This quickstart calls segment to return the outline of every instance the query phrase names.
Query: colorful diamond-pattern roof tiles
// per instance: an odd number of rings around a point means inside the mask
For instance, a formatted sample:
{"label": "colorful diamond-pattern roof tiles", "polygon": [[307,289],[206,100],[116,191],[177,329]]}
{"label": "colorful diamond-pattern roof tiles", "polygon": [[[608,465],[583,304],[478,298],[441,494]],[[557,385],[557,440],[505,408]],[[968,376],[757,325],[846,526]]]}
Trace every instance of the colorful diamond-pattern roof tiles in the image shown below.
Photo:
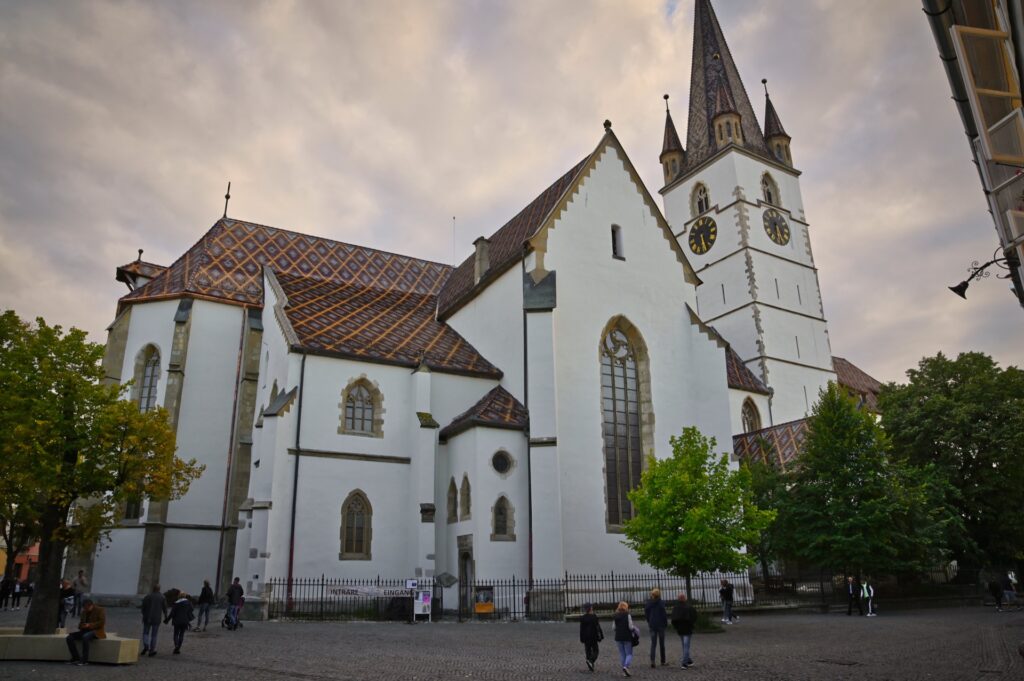
{"label": "colorful diamond-pattern roof tiles", "polygon": [[737,353],[729,346],[726,350],[726,361],[728,385],[731,388],[764,394],[770,394],[769,390],[764,384],[743,362]]}
{"label": "colorful diamond-pattern roof tiles", "polygon": [[733,455],[740,460],[760,460],[784,470],[790,467],[799,456],[809,430],[807,418],[773,426],[749,433],[733,436]]}
{"label": "colorful diamond-pattern roof tiles", "polygon": [[454,418],[452,422],[440,431],[439,435],[440,439],[445,440],[476,425],[510,429],[525,429],[528,423],[528,413],[526,408],[512,395],[501,386],[497,386],[489,392],[471,408]]}

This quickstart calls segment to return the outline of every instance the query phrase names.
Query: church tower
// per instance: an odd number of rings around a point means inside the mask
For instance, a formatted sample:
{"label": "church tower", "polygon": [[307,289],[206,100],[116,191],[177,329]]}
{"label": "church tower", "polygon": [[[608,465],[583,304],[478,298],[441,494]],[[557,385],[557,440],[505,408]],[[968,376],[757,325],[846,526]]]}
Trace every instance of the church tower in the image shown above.
{"label": "church tower", "polygon": [[[661,158],[667,183],[661,190],[667,219],[703,283],[697,289],[698,315],[726,338],[747,366],[773,390],[770,419],[775,425],[807,416],[821,388],[835,378],[827,329],[799,186],[800,172],[793,167],[789,138],[766,91],[765,128],[761,130],[710,1],[696,1],[686,150],[667,157],[669,133],[676,134],[669,114]],[[680,161],[682,170],[671,175],[665,159]]]}

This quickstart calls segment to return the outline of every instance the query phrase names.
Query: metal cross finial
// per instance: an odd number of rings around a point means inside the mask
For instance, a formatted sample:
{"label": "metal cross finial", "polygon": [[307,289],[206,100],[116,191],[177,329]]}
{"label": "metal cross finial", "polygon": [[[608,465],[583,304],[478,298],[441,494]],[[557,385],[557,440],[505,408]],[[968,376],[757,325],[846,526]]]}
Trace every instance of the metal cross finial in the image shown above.
{"label": "metal cross finial", "polygon": [[138,255],[137,262],[141,262],[142,257],[143,253],[143,249],[139,248],[141,249],[138,249]]}
{"label": "metal cross finial", "polygon": [[764,87],[766,98],[769,97],[769,96],[767,88],[767,79],[763,77],[762,81],[761,81]]}
{"label": "metal cross finial", "polygon": [[228,203],[230,199],[230,192],[231,182],[229,181],[226,194],[225,195],[225,205],[223,218],[227,218]]}
{"label": "metal cross finial", "polygon": [[663,98],[664,98],[666,107],[666,111],[668,114],[669,110],[669,106],[668,104],[669,96],[668,94],[664,94]]}

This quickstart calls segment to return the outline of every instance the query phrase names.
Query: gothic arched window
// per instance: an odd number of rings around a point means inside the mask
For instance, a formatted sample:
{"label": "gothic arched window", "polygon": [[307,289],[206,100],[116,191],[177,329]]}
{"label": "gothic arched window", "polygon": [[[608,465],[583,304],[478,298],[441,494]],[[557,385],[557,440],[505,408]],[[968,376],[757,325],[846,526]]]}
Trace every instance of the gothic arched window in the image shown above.
{"label": "gothic arched window", "polygon": [[781,205],[779,190],[777,185],[773,178],[766,172],[762,177],[761,182],[762,193],[764,202],[773,205]]}
{"label": "gothic arched window", "polygon": [[603,431],[608,519],[609,525],[618,526],[633,516],[633,510],[627,494],[639,484],[643,462],[640,385],[638,378],[638,359],[636,350],[623,330],[615,326],[608,331],[603,340],[601,350],[601,372]]}
{"label": "gothic arched window", "polygon": [[691,208],[694,216],[695,217],[709,210],[710,206],[710,202],[708,190],[704,184],[698,183],[693,191]]}
{"label": "gothic arched window", "polygon": [[496,500],[492,513],[492,528],[491,541],[508,541],[515,540],[513,512],[512,506],[506,497],[502,495]]}
{"label": "gothic arched window", "polygon": [[371,560],[372,522],[372,509],[366,496],[361,490],[355,490],[348,495],[341,508],[341,551],[338,559],[345,560]]}
{"label": "gothic arched window", "polygon": [[460,493],[459,516],[459,520],[467,520],[471,518],[471,491],[468,476],[464,475],[461,485]]}
{"label": "gothic arched window", "polygon": [[382,437],[383,415],[382,396],[378,388],[364,376],[354,380],[343,391],[340,406],[342,410],[341,424],[338,430],[339,434],[364,435],[375,437]]}
{"label": "gothic arched window", "polygon": [[748,433],[762,429],[760,414],[754,402],[749,397],[743,403],[741,415],[743,432]]}
{"label": "gothic arched window", "polygon": [[458,492],[454,478],[452,478],[448,489],[447,498],[447,523],[454,523],[458,521]]}
{"label": "gothic arched window", "polygon": [[136,370],[137,400],[140,411],[145,412],[155,409],[157,401],[157,390],[160,374],[160,352],[154,345],[148,345],[140,352],[136,362]]}

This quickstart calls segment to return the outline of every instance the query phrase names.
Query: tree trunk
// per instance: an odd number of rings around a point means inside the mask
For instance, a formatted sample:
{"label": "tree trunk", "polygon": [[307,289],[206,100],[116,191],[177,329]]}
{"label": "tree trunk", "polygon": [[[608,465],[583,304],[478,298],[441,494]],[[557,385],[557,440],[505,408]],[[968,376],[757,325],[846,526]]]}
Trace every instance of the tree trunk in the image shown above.
{"label": "tree trunk", "polygon": [[692,595],[691,576],[688,572],[685,578],[685,587],[688,601],[692,601]]}
{"label": "tree trunk", "polygon": [[66,545],[66,541],[54,539],[55,531],[62,526],[67,514],[65,510],[51,507],[46,510],[42,520],[38,578],[35,584],[35,590],[26,620],[24,634],[39,634],[46,635],[53,634],[58,625],[58,609],[62,606],[59,593],[62,568]]}

